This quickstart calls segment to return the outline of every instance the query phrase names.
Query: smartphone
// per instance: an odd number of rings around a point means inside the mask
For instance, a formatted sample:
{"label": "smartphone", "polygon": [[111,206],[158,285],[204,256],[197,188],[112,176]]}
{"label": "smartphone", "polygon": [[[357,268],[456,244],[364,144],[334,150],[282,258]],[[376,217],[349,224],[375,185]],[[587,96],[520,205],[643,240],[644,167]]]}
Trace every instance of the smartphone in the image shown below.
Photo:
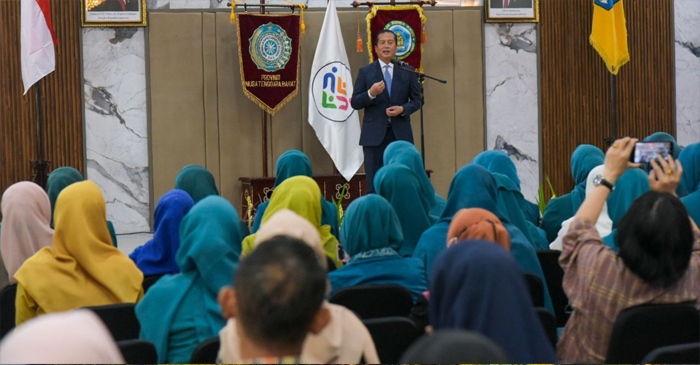
{"label": "smartphone", "polygon": [[671,142],[637,142],[633,151],[630,157],[630,162],[637,163],[648,163],[660,156],[666,160],[668,155],[672,155],[673,151],[673,146]]}

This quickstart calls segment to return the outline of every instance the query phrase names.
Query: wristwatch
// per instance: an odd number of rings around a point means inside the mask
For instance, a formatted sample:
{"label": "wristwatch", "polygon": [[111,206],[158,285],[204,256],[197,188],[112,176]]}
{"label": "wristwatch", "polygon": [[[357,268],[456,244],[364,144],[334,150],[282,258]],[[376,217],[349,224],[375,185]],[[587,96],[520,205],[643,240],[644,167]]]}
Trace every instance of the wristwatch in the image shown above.
{"label": "wristwatch", "polygon": [[603,177],[604,176],[599,174],[595,176],[594,175],[593,182],[596,186],[601,185],[606,187],[612,191],[614,190],[614,185],[608,181]]}

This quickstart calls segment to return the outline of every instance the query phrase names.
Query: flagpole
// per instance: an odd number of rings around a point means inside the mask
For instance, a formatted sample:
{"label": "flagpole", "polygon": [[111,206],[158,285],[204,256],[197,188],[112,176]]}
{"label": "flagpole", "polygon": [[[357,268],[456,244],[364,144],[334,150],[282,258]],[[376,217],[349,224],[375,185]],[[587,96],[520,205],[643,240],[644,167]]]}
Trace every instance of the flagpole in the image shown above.
{"label": "flagpole", "polygon": [[[268,177],[268,148],[267,143],[268,139],[267,136],[268,132],[267,129],[268,119],[268,115],[267,111],[263,110],[262,111],[262,157],[263,177]],[[260,0],[260,14],[263,15],[265,14],[265,0]]]}
{"label": "flagpole", "polygon": [[610,76],[610,83],[611,105],[611,142],[618,138],[617,117],[617,107],[616,90],[615,75],[611,73]]}
{"label": "flagpole", "polygon": [[34,86],[35,92],[36,114],[36,129],[37,151],[38,159],[30,161],[34,174],[31,180],[39,185],[45,189],[48,176],[48,167],[49,163],[44,158],[44,153],[42,133],[41,126],[42,122],[41,115],[42,111],[41,96],[41,86],[42,80],[38,80]]}

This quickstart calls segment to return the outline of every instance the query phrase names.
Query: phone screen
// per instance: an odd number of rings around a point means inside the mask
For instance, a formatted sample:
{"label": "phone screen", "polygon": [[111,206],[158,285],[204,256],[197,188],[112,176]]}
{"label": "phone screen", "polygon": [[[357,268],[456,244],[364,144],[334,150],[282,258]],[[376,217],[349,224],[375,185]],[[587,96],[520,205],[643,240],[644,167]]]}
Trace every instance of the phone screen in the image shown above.
{"label": "phone screen", "polygon": [[630,161],[634,163],[647,163],[661,155],[665,160],[669,154],[672,154],[672,146],[671,142],[637,142],[630,158]]}

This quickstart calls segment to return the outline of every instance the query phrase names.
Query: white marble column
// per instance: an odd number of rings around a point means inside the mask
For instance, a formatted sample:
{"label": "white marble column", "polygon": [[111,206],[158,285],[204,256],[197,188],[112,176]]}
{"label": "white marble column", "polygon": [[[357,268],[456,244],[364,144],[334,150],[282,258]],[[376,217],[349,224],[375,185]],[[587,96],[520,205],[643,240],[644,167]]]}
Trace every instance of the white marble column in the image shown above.
{"label": "white marble column", "polygon": [[117,233],[128,233],[149,231],[149,187],[146,80],[144,28],[83,28],[83,55],[86,145],[87,149],[87,178],[96,182],[102,190],[107,204],[107,218],[113,222]]}
{"label": "white marble column", "polygon": [[700,142],[700,0],[674,0],[675,22],[675,45],[676,67],[676,123],[678,143],[683,146],[693,143]]}
{"label": "white marble column", "polygon": [[529,23],[518,24],[504,23],[493,24],[487,23],[484,28],[485,56],[485,81],[487,129],[487,149],[500,149],[507,153],[515,163],[521,182],[521,189],[526,199],[534,202],[540,184],[539,177],[540,173],[539,162],[538,67],[537,58],[536,25]]}

